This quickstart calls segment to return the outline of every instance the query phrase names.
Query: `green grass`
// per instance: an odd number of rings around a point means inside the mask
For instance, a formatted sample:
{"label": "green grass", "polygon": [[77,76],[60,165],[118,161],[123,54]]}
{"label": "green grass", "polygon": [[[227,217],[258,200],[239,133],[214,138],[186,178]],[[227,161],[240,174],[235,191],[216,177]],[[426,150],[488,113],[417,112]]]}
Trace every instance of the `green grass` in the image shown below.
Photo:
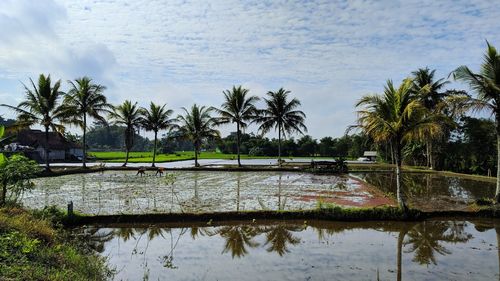
{"label": "green grass", "polygon": [[[159,163],[162,162],[166,162],[186,160],[190,160],[194,159],[194,151],[185,151],[181,152],[177,152],[174,154],[158,154],[155,161]],[[90,155],[94,157],[98,160],[108,162],[124,162],[126,154],[125,152],[91,152]],[[129,162],[134,163],[145,163],[152,162],[153,154],[152,152],[130,152],[129,157]],[[226,154],[218,152],[201,152],[198,159],[218,159],[233,160],[237,159],[237,154]],[[270,158],[265,156],[255,156],[241,155],[241,159],[249,159]]]}
{"label": "green grass", "polygon": [[55,227],[52,221],[44,217],[44,213],[32,214],[18,207],[0,208],[0,280],[107,280],[113,273],[107,268],[105,259],[100,257],[74,238],[70,237],[62,228]]}

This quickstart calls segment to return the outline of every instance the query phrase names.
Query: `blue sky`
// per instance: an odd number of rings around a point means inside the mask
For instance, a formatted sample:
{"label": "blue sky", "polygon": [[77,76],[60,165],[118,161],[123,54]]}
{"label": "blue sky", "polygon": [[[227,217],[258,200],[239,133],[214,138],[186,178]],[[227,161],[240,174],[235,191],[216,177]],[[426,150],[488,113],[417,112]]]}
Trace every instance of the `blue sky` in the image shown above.
{"label": "blue sky", "polygon": [[[268,91],[284,87],[302,102],[310,134],[316,138],[327,136],[341,136],[348,125],[354,124],[356,116],[354,104],[364,94],[381,92],[387,78],[398,83],[412,71],[420,67],[436,68],[438,77],[445,77],[458,66],[465,64],[477,71],[486,45],[485,38],[500,49],[500,9],[495,1],[223,1],[152,1],[148,0],[122,1],[105,0],[79,1],[46,0],[42,1],[16,0],[1,0],[0,8],[0,103],[18,104],[24,96],[22,84],[42,73],[50,73],[53,77],[64,81],[85,75],[108,87],[106,93],[111,103],[117,104],[128,98],[145,106],[151,101],[165,103],[179,113],[182,106],[187,107],[194,103],[218,107],[222,101],[222,90],[241,84],[250,89],[252,94],[262,96]],[[12,113],[0,108],[0,116],[13,117]],[[233,130],[231,126],[222,128],[225,133]],[[451,84],[460,89],[461,84]]]}

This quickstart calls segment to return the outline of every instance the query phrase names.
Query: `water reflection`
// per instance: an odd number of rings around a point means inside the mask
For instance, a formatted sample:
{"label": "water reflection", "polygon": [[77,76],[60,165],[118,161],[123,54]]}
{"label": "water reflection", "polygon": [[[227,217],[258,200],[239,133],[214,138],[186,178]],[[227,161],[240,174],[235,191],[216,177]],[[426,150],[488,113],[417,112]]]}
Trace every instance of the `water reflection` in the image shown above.
{"label": "water reflection", "polygon": [[168,225],[130,228],[126,227],[108,228],[85,227],[81,230],[94,247],[105,256],[109,256],[111,264],[124,269],[117,275],[118,279],[136,280],[134,271],[147,273],[152,278],[193,279],[230,279],[236,275],[244,279],[283,279],[281,273],[293,279],[332,279],[376,279],[377,275],[382,279],[457,279],[490,280],[499,276],[500,252],[497,247],[500,236],[500,223],[479,221],[430,221],[415,223],[378,222],[374,223],[292,222],[284,221],[257,223],[232,223],[216,226],[207,226],[202,223],[190,225]]}
{"label": "water reflection", "polygon": [[[469,203],[479,198],[489,198],[493,197],[495,189],[495,183],[486,181],[475,180],[457,177],[450,177],[436,174],[426,173],[404,173],[402,176],[402,186],[404,195],[412,206],[423,210],[462,209],[466,208]],[[394,174],[390,173],[366,173],[358,175],[360,178],[382,190],[383,192],[395,194],[396,190],[396,180]]]}

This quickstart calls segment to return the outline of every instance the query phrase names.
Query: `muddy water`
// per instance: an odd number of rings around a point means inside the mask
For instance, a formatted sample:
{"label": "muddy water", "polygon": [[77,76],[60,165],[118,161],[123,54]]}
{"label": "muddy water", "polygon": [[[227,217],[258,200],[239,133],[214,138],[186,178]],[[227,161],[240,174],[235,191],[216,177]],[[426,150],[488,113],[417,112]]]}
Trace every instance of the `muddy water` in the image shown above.
{"label": "muddy water", "polygon": [[196,225],[163,225],[126,227],[128,226],[100,228],[91,225],[79,230],[90,235],[88,239],[103,256],[108,257],[110,265],[118,270],[115,280],[140,280],[144,278],[151,280],[378,280],[458,280],[498,280],[499,260],[498,241],[500,233],[500,221],[451,221],[431,220],[417,223],[379,222],[375,223],[305,222],[236,222],[219,225],[203,223]]}
{"label": "muddy water", "polygon": [[35,189],[24,196],[23,203],[30,208],[41,208],[45,206],[54,205],[64,208],[69,201],[73,201],[75,210],[88,214],[115,214],[126,213],[130,214],[151,213],[169,213],[256,210],[295,210],[316,208],[319,201],[334,203],[345,206],[374,206],[394,203],[392,199],[386,198],[382,192],[359,179],[346,175],[314,175],[306,173],[274,172],[231,172],[183,171],[174,172],[167,177],[154,176],[154,172],[147,172],[146,176],[140,177],[134,172],[107,171],[103,174],[83,174],[39,179],[35,181]]}
{"label": "muddy water", "polygon": [[[495,190],[495,183],[491,182],[458,177],[445,176],[437,174],[411,173],[402,173],[402,191],[411,206],[423,210],[466,210],[469,204],[475,200],[481,198],[493,198]],[[380,189],[382,192],[396,194],[396,179],[394,173],[366,173],[362,174],[356,174],[355,176]]]}

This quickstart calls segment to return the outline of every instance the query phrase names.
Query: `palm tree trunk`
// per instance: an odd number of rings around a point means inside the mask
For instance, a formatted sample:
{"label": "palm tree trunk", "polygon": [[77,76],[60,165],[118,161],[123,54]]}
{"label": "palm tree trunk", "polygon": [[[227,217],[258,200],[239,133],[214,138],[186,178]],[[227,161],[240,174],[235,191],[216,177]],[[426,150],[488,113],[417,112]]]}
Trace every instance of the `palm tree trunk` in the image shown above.
{"label": "palm tree trunk", "polygon": [[195,141],[195,167],[199,167],[198,158],[198,141]]}
{"label": "palm tree trunk", "polygon": [[126,148],[126,156],[125,163],[121,166],[125,167],[128,163],[129,155],[129,150],[130,149]]}
{"label": "palm tree trunk", "polygon": [[154,141],[153,154],[152,167],[155,167],[156,149],[157,151],[157,131],[154,131]]}
{"label": "palm tree trunk", "polygon": [[495,201],[498,203],[500,203],[500,125],[497,120],[497,179],[496,184]]}
{"label": "palm tree trunk", "polygon": [[397,198],[397,199],[399,207],[403,209],[403,211],[406,211],[406,207],[403,196],[401,186],[401,168],[402,164],[401,153],[401,145],[399,140],[395,145],[396,175]]}
{"label": "palm tree trunk", "polygon": [[279,125],[278,128],[278,164],[280,168],[281,166],[281,137],[281,125]]}
{"label": "palm tree trunk", "polygon": [[87,122],[86,118],[86,113],[84,113],[83,116],[83,140],[82,138],[83,149],[82,147],[83,155],[82,160],[83,168],[86,168],[86,126]]}
{"label": "palm tree trunk", "polygon": [[45,153],[45,171],[48,172],[50,171],[49,156],[49,127],[47,126],[45,126],[45,149],[44,147]]}
{"label": "palm tree trunk", "polygon": [[237,124],[237,153],[238,167],[241,167],[240,156],[240,125],[238,121]]}

